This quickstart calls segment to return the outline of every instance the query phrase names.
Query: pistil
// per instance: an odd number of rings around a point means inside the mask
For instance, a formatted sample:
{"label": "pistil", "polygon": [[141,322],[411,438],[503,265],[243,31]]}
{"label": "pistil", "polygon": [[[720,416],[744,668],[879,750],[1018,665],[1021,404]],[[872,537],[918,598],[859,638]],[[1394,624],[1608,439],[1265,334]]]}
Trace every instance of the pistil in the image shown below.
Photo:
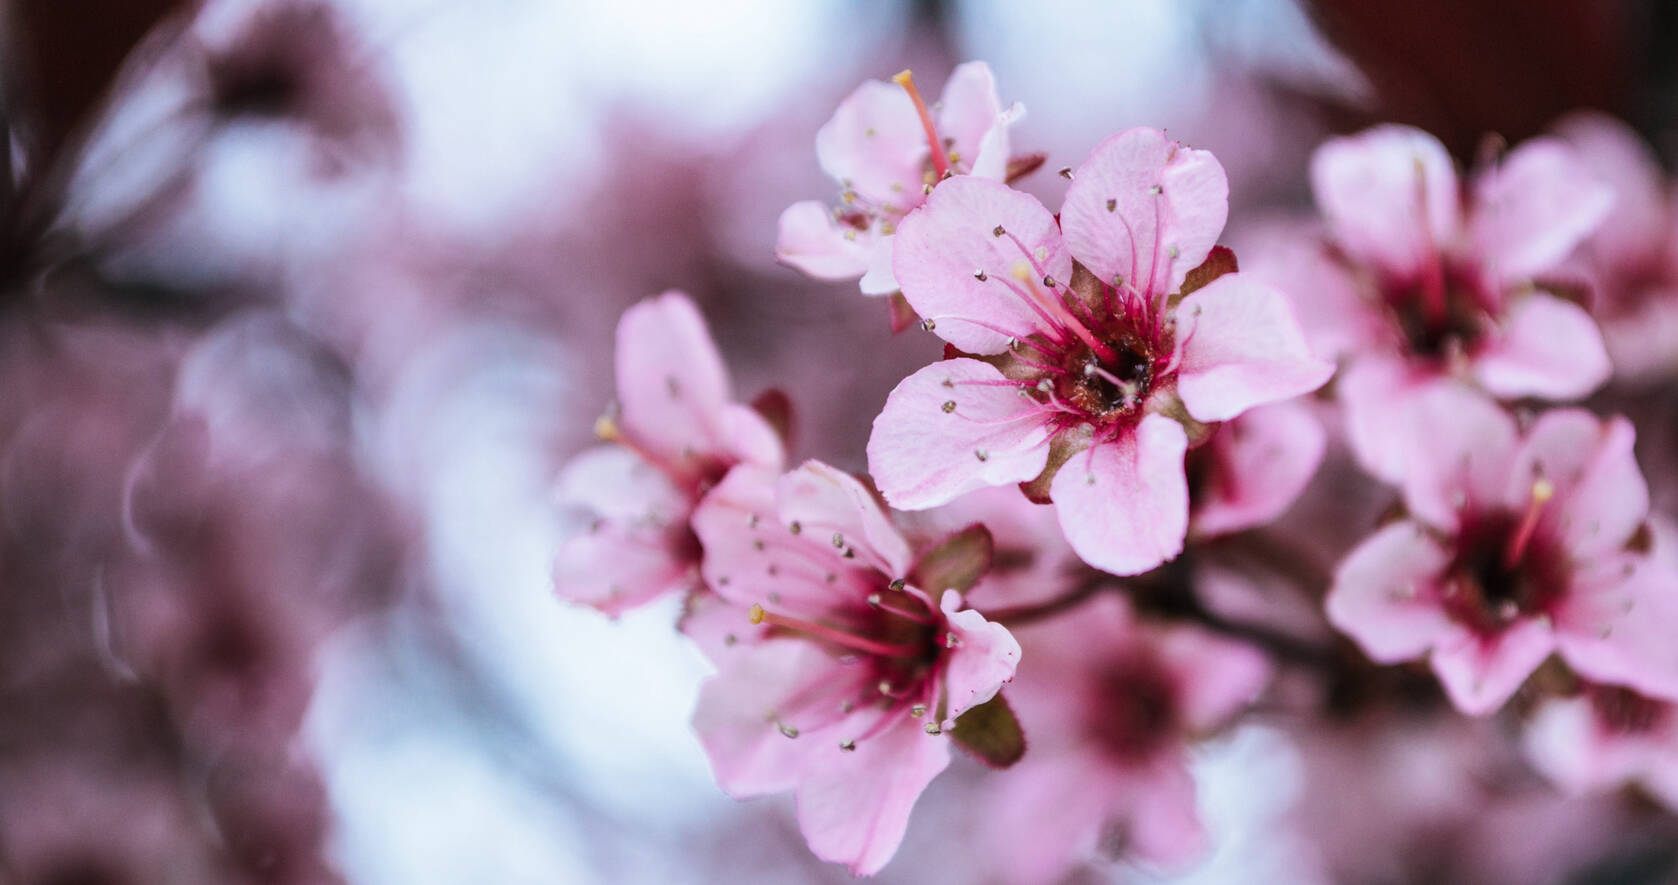
{"label": "pistil", "polygon": [[1541,477],[1534,480],[1527,508],[1505,551],[1504,564],[1506,568],[1512,568],[1519,561],[1529,545],[1534,534],[1544,506],[1553,496],[1554,492],[1553,483]]}
{"label": "pistil", "polygon": [[937,178],[941,180],[949,172],[949,162],[938,136],[937,130],[928,108],[912,79],[911,71],[907,69],[893,76],[893,81],[903,88],[912,101],[923,126],[931,153],[931,158]]}

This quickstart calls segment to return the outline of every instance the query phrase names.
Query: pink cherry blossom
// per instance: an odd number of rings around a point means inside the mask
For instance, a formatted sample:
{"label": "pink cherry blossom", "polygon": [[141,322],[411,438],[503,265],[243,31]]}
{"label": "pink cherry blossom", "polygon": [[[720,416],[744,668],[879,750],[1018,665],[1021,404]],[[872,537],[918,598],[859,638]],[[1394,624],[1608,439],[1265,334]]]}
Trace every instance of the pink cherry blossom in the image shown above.
{"label": "pink cherry blossom", "polygon": [[862,292],[879,296],[899,289],[892,273],[892,241],[896,227],[946,175],[971,175],[999,181],[1007,177],[1010,155],[1008,128],[1024,114],[1019,103],[1003,108],[988,64],[975,61],[954,68],[939,103],[929,110],[905,70],[890,83],[868,80],[847,97],[817,135],[816,146],[821,168],[841,185],[840,205],[831,207],[821,201],[802,201],[787,208],[780,217],[777,257],[813,277],[831,280],[859,278]]}
{"label": "pink cherry blossom", "polygon": [[693,721],[721,787],[738,798],[794,789],[801,830],[814,853],[862,875],[875,873],[892,857],[903,837],[911,809],[924,787],[950,762],[946,731],[961,728],[960,715],[989,700],[1012,678],[1021,652],[1008,630],[963,607],[959,592],[940,586],[865,487],[847,475],[814,460],[780,478],[769,468],[746,464],[733,470],[696,510],[692,524],[704,548],[704,577],[716,595],[683,622],[720,669],[703,687]]}
{"label": "pink cherry blossom", "polygon": [[1210,424],[1229,420],[1258,405],[1289,399],[1322,386],[1333,367],[1311,355],[1283,295],[1238,273],[1225,273],[1178,298],[1189,272],[1207,260],[1227,213],[1227,185],[1221,168],[1208,152],[1185,148],[1153,129],[1137,128],[1110,137],[1075,171],[1058,220],[1036,199],[995,182],[971,177],[947,181],[901,227],[893,263],[905,297],[938,335],[967,355],[930,365],[898,384],[875,422],[868,448],[870,468],[888,502],[907,510],[935,507],[982,486],[1032,481],[1034,496],[1053,500],[1066,538],[1086,563],[1119,574],[1144,572],[1180,552],[1190,516],[1183,455],[1207,436]]}
{"label": "pink cherry blossom", "polygon": [[1318,149],[1311,163],[1312,190],[1327,225],[1327,243],[1303,243],[1260,269],[1326,321],[1314,326],[1313,346],[1324,356],[1347,358],[1339,386],[1353,448],[1368,471],[1395,483],[1403,473],[1401,440],[1416,396],[1446,377],[1468,378],[1498,398],[1575,399],[1605,382],[1611,369],[1599,330],[1583,307],[1536,286],[1607,218],[1614,196],[1561,140],[1530,140],[1471,181],[1464,196],[1446,148],[1430,135],[1404,126],[1383,125],[1354,136],[1330,140]]}
{"label": "pink cherry blossom", "polygon": [[1622,687],[1587,683],[1577,696],[1549,700],[1536,712],[1523,737],[1523,747],[1534,765],[1566,793],[1575,795],[1612,790],[1630,784],[1641,785],[1668,807],[1678,809],[1678,708],[1671,701],[1648,697]]}
{"label": "pink cherry blossom", "polygon": [[1573,147],[1582,162],[1615,192],[1614,209],[1584,244],[1577,262],[1594,295],[1593,312],[1601,326],[1617,379],[1645,383],[1678,369],[1678,203],[1673,200],[1671,185],[1649,147],[1626,124],[1600,113],[1576,113],[1560,121],[1554,130]]}
{"label": "pink cherry blossom", "polygon": [[663,595],[696,587],[700,548],[687,524],[689,515],[703,493],[740,462],[778,469],[783,457],[781,442],[770,425],[750,408],[731,401],[729,378],[701,315],[685,294],[670,291],[629,308],[618,323],[616,361],[618,400],[616,413],[600,420],[596,430],[608,444],[581,453],[560,472],[557,495],[562,510],[576,517],[583,528],[562,541],[555,563],[555,591],[563,598],[585,603],[613,616]]}
{"label": "pink cherry blossom", "polygon": [[1545,412],[1523,436],[1510,416],[1482,395],[1452,384],[1434,389],[1417,404],[1403,494],[1409,516],[1381,529],[1350,553],[1339,567],[1327,600],[1328,617],[1379,663],[1393,663],[1426,656],[1457,709],[1478,716],[1501,706],[1543,660],[1554,653],[1586,677],[1666,696],[1678,690],[1678,653],[1662,625],[1673,623],[1678,572],[1671,554],[1647,525],[1648,492],[1632,454],[1633,430],[1622,417],[1603,421],[1580,409]]}
{"label": "pink cherry blossom", "polygon": [[1180,867],[1204,850],[1208,842],[1197,811],[1195,782],[1189,768],[1191,742],[1224,726],[1263,690],[1271,673],[1265,657],[1248,646],[1217,637],[1196,627],[1156,625],[1137,620],[1120,597],[1099,598],[1073,616],[1019,629],[1027,656],[1011,692],[1032,745],[1024,761],[998,776],[989,813],[990,838],[1007,843],[1003,880],[1044,883],[1061,880],[1077,862],[1112,855],[1163,867]]}

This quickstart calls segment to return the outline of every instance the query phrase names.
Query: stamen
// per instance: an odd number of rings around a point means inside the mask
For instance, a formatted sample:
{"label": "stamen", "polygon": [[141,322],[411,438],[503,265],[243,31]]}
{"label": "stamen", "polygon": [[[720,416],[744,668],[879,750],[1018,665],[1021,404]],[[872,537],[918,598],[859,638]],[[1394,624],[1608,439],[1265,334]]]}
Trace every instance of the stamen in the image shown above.
{"label": "stamen", "polygon": [[911,658],[919,656],[920,650],[911,646],[886,643],[850,634],[836,628],[806,620],[765,611],[761,605],[752,604],[747,616],[753,625],[767,623],[781,628],[795,631],[865,653],[887,657],[902,657]]}
{"label": "stamen", "polygon": [[1505,551],[1504,564],[1506,568],[1512,568],[1520,559],[1530,542],[1535,531],[1544,506],[1554,496],[1554,486],[1548,479],[1540,477],[1533,481],[1528,506],[1518,527]]}
{"label": "stamen", "polygon": [[937,176],[941,179],[949,173],[949,163],[929,110],[913,81],[911,71],[907,69],[893,76],[893,81],[906,91],[913,103],[922,123],[931,153],[931,159]]}
{"label": "stamen", "polygon": [[[1053,319],[1044,319],[1071,332],[1106,362],[1118,362],[1118,355],[1110,347],[1099,341],[1087,327],[1074,316],[1060,300],[1052,295],[1043,295],[1032,276],[1032,266],[1025,261],[1018,261],[1011,269],[1011,276],[1025,284],[1026,291],[1031,294],[1026,299],[1042,314],[1046,310],[1054,315]],[[1024,246],[1010,234],[1011,239],[1024,251]]]}

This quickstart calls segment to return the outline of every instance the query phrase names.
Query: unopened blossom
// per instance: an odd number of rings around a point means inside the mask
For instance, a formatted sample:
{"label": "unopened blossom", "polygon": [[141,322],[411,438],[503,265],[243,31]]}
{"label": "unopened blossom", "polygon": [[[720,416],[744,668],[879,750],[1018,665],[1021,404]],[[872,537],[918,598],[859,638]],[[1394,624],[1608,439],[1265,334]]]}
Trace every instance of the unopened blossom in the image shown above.
{"label": "unopened blossom", "polygon": [[1614,197],[1564,143],[1554,138],[1529,141],[1461,187],[1447,150],[1427,132],[1386,124],[1354,136],[1332,139],[1316,150],[1311,166],[1312,190],[1326,223],[1326,236],[1263,258],[1259,271],[1294,298],[1318,353],[1347,360],[1337,384],[1354,450],[1367,470],[1388,481],[1399,481],[1409,406],[1424,389],[1450,377],[1468,379],[1500,399],[1534,398],[1563,401],[1586,395],[1608,378],[1610,367],[1599,330],[1584,307],[1544,290],[1540,284],[1607,216]]}
{"label": "unopened blossom", "polygon": [[1576,113],[1561,120],[1554,130],[1573,147],[1582,162],[1615,192],[1614,208],[1580,249],[1576,264],[1588,283],[1592,298],[1592,312],[1601,326],[1617,379],[1634,382],[1650,381],[1678,369],[1678,205],[1673,198],[1671,185],[1648,145],[1623,122],[1599,113]]}
{"label": "unopened blossom", "polygon": [[892,506],[913,510],[936,506],[982,486],[1029,482],[1033,498],[1054,503],[1066,538],[1086,563],[1120,575],[1146,571],[1180,552],[1190,517],[1184,453],[1206,440],[1212,426],[1262,404],[1290,399],[1323,385],[1333,366],[1312,356],[1283,295],[1237,272],[1227,251],[1207,261],[1227,215],[1227,180],[1212,154],[1183,147],[1155,129],[1135,128],[1110,137],[1075,171],[1058,218],[1034,198],[999,183],[968,176],[943,183],[901,227],[893,263],[905,297],[933,331],[963,354],[926,367],[898,384],[875,422],[868,448],[870,471]]}
{"label": "unopened blossom", "polygon": [[1617,685],[1586,684],[1576,696],[1548,700],[1539,708],[1523,735],[1523,747],[1535,767],[1570,796],[1617,789],[1629,785],[1641,786],[1670,808],[1678,808],[1678,706],[1669,700],[1655,699]]}
{"label": "unopened blossom", "polygon": [[615,615],[665,594],[695,588],[700,549],[687,522],[694,506],[734,465],[744,463],[778,469],[783,457],[781,442],[771,425],[751,408],[732,401],[727,372],[698,310],[684,294],[671,291],[631,306],[619,321],[616,343],[617,405],[597,423],[597,434],[607,443],[577,455],[558,476],[560,509],[580,518],[583,527],[562,542],[554,565],[557,594]]}
{"label": "unopened blossom", "polygon": [[1018,630],[1027,657],[1009,694],[1031,739],[1031,750],[1020,764],[997,776],[988,813],[989,838],[1007,845],[1003,881],[1058,882],[1080,861],[1125,858],[1164,868],[1181,867],[1208,847],[1189,764],[1192,742],[1215,733],[1255,700],[1270,679],[1267,658],[1249,646],[1218,637],[1194,626],[1154,624],[1137,619],[1119,596],[1107,596],[1079,608],[1074,615]]}
{"label": "unopened blossom", "polygon": [[837,205],[816,200],[794,203],[780,215],[777,257],[813,277],[832,280],[860,278],[860,288],[866,295],[884,295],[899,289],[892,272],[892,236],[905,215],[922,203],[927,193],[948,175],[971,175],[999,181],[1008,177],[1010,157],[1009,127],[1024,114],[1019,103],[1003,108],[989,65],[976,61],[959,65],[951,73],[940,102],[929,109],[906,70],[891,82],[867,80],[847,97],[816,136],[819,165],[841,186]]}
{"label": "unopened blossom", "polygon": [[991,700],[1014,673],[1021,651],[1007,629],[962,606],[961,593],[989,563],[988,536],[976,527],[917,556],[864,485],[842,472],[813,460],[785,476],[755,465],[737,467],[699,506],[692,523],[704,547],[704,577],[716,594],[682,624],[716,662],[719,672],[703,685],[693,721],[721,787],[738,798],[795,790],[800,828],[815,855],[863,875],[875,873],[892,857],[903,837],[911,809],[924,788],[949,762],[949,737],[961,742],[967,713]]}
{"label": "unopened blossom", "polygon": [[1653,548],[1655,538],[1647,526],[1648,492],[1632,453],[1633,430],[1624,418],[1602,420],[1578,408],[1546,412],[1522,435],[1504,410],[1466,387],[1446,386],[1425,395],[1417,407],[1402,496],[1409,516],[1385,526],[1352,551],[1339,567],[1326,602],[1328,617],[1378,663],[1393,663],[1426,657],[1456,708],[1470,714],[1487,714],[1503,704],[1547,656],[1555,654],[1584,677],[1662,696],[1678,691],[1678,647],[1671,642],[1669,627],[1678,611],[1678,570]]}

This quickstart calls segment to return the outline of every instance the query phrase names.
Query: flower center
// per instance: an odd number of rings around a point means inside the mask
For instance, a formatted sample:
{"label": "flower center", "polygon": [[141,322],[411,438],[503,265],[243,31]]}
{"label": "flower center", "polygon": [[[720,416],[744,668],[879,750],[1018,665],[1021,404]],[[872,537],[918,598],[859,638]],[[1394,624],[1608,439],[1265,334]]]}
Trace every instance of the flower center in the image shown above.
{"label": "flower center", "polygon": [[1496,633],[1518,617],[1540,615],[1566,592],[1567,572],[1565,556],[1559,545],[1538,528],[1542,510],[1553,494],[1553,487],[1544,479],[1535,480],[1529,506],[1520,514],[1505,511],[1476,515],[1466,513],[1446,579],[1446,605],[1455,617],[1483,634]]}
{"label": "flower center", "polygon": [[1445,262],[1414,279],[1387,286],[1382,298],[1412,353],[1431,358],[1444,357],[1456,352],[1465,352],[1478,342],[1484,323],[1484,317],[1493,304],[1474,270],[1457,264]]}
{"label": "flower center", "polygon": [[1089,728],[1102,747],[1120,761],[1133,762],[1145,759],[1170,740],[1179,730],[1181,711],[1175,679],[1152,655],[1137,650],[1109,663],[1099,679],[1099,694],[1094,703]]}

